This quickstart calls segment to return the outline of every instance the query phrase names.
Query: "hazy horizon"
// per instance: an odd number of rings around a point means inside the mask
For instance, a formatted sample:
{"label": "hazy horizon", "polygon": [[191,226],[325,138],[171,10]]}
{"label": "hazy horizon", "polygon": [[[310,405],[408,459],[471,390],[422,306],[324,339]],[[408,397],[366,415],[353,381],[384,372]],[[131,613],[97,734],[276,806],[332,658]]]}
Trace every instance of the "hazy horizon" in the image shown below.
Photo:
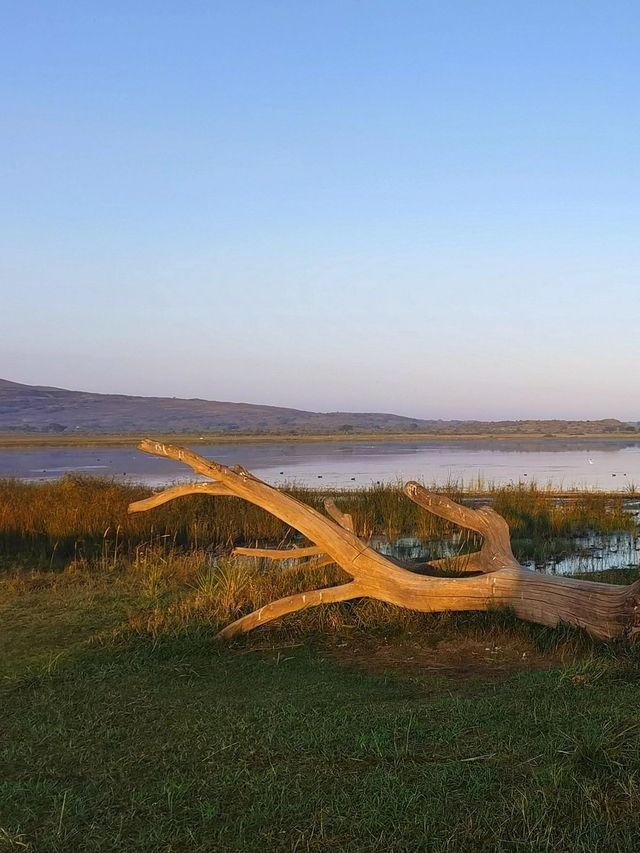
{"label": "hazy horizon", "polygon": [[0,38],[0,86],[3,102],[0,287],[0,376],[17,382],[107,393],[228,400],[320,411],[386,412],[436,420],[639,419],[636,328],[640,313],[640,242],[638,238],[640,87],[640,5],[628,2],[598,3],[416,2],[220,2],[208,7],[113,3],[99,7],[30,1],[6,4]]}

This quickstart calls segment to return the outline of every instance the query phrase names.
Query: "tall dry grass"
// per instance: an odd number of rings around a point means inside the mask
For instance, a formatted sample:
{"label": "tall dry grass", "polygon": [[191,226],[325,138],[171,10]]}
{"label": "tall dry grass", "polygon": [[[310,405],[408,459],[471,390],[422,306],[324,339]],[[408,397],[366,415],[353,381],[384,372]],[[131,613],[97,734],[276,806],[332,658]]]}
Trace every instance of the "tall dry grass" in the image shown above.
{"label": "tall dry grass", "polygon": [[[192,496],[176,500],[148,513],[127,515],[128,503],[151,495],[151,489],[97,478],[71,476],[51,483],[27,483],[16,480],[0,480],[0,558],[13,564],[57,568],[73,560],[97,561],[103,568],[137,560],[150,550],[166,559],[177,552],[204,551],[220,553],[235,545],[262,542],[286,544],[299,537],[298,533],[268,513],[239,499]],[[565,537],[588,531],[634,530],[637,520],[625,510],[623,497],[579,493],[560,500],[534,485],[496,489],[485,498],[507,519],[514,537],[535,538]],[[352,513],[357,531],[361,537],[382,536],[392,539],[409,535],[428,542],[451,535],[453,528],[419,508],[403,495],[400,484],[385,484],[364,489],[326,492],[290,486],[286,491],[315,508],[322,508],[322,499],[330,493],[342,509]],[[465,495],[452,483],[440,490],[457,500],[466,501]]]}

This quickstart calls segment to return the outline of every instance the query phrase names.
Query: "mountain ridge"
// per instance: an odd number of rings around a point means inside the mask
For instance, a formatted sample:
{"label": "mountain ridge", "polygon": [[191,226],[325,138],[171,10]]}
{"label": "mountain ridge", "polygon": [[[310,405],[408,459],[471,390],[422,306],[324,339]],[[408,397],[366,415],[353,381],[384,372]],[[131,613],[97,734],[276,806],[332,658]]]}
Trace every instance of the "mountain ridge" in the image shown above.
{"label": "mountain ridge", "polygon": [[424,419],[379,412],[313,412],[302,409],[241,402],[215,401],[196,398],[152,397],[79,391],[48,386],[23,384],[0,378],[0,433],[83,433],[110,434],[160,430],[164,433],[275,434],[405,433],[462,434],[493,433],[499,434],[538,433],[569,434],[573,433],[592,434],[635,431],[635,427],[617,419],[585,420],[535,420],[495,421]]}

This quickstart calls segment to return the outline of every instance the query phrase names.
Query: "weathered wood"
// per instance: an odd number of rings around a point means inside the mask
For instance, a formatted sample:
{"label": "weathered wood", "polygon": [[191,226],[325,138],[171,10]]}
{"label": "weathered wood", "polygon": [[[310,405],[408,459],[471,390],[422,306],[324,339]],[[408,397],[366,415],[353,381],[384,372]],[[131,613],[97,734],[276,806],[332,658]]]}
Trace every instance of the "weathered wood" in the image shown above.
{"label": "weathered wood", "polygon": [[[499,514],[489,507],[483,507],[477,510],[459,505],[445,496],[428,492],[425,488],[412,480],[404,485],[403,491],[411,500],[429,512],[466,529],[471,530],[483,536],[483,544],[479,552],[458,558],[456,567],[465,565],[464,560],[468,561],[467,571],[491,572],[508,567],[521,568],[512,552],[508,524]],[[446,566],[447,560],[439,560],[435,565]]]}
{"label": "weathered wood", "polygon": [[431,560],[425,565],[435,568],[458,572],[474,573],[485,572],[485,559],[481,552],[476,552]]}
{"label": "weathered wood", "polygon": [[156,507],[180,497],[201,494],[224,496],[235,496],[234,492],[223,485],[219,483],[196,483],[184,485],[176,486],[155,494],[149,498],[131,503],[128,508],[129,513],[143,512]]}
{"label": "weathered wood", "polygon": [[[368,597],[421,612],[483,610],[508,606],[522,619],[550,626],[563,622],[582,627],[594,636],[603,638],[632,637],[640,630],[640,581],[623,587],[564,577],[542,575],[519,565],[511,550],[508,526],[500,515],[487,507],[476,510],[464,507],[413,482],[405,484],[405,494],[424,509],[483,536],[483,547],[474,554],[454,559],[457,568],[466,560],[470,571],[483,573],[469,577],[447,578],[420,575],[378,553],[355,535],[346,515],[330,503],[328,518],[309,506],[261,481],[242,468],[234,469],[206,460],[189,450],[145,439],[139,447],[146,452],[180,461],[225,487],[210,494],[232,494],[261,507],[299,531],[317,546],[308,550],[338,564],[354,580],[350,583],[291,596],[269,604],[227,626],[221,633],[221,637],[229,638],[301,609],[325,603]],[[132,512],[155,505],[187,492],[168,490],[153,498],[132,505]]]}
{"label": "weathered wood", "polygon": [[332,498],[326,498],[324,501],[325,510],[330,517],[346,530],[353,533],[355,531],[353,519],[350,514],[341,512]]}
{"label": "weathered wood", "polygon": [[286,597],[270,603],[226,626],[218,635],[223,639],[230,639],[241,633],[245,633],[255,628],[294,612],[321,604],[341,602],[360,597],[364,594],[355,581],[342,585],[301,593]]}
{"label": "weathered wood", "polygon": [[301,559],[305,557],[316,556],[324,554],[323,550],[315,546],[310,547],[282,549],[281,550],[271,549],[267,549],[240,547],[235,548],[232,553],[241,556],[249,556],[277,560],[282,560]]}

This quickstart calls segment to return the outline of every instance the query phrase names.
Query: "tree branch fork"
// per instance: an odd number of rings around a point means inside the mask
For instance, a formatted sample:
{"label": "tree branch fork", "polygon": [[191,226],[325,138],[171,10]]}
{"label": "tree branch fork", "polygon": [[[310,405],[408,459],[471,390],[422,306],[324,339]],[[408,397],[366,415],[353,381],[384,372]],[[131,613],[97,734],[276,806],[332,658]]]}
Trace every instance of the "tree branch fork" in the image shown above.
{"label": "tree branch fork", "polygon": [[474,574],[468,577],[443,578],[419,575],[398,562],[382,556],[355,534],[352,516],[339,510],[332,498],[324,501],[326,515],[262,481],[240,466],[231,468],[205,458],[185,448],[146,439],[138,445],[141,451],[183,463],[210,481],[175,486],[129,505],[129,513],[144,512],[185,495],[205,494],[217,497],[236,497],[255,504],[302,533],[314,546],[288,549],[258,549],[236,548],[234,553],[276,560],[306,560],[305,566],[317,568],[335,563],[353,578],[349,583],[299,593],[274,601],[224,627],[219,636],[226,640],[308,607],[367,597],[420,612],[475,611],[503,607],[512,608],[518,617],[531,622],[552,626],[562,622],[578,626],[597,638],[635,637],[640,630],[640,581],[625,587],[559,576],[545,576],[519,565],[513,554],[507,522],[491,508],[472,509],[459,504],[412,481],[405,484],[404,494],[426,511],[482,536],[481,550],[471,554],[430,563]]}

